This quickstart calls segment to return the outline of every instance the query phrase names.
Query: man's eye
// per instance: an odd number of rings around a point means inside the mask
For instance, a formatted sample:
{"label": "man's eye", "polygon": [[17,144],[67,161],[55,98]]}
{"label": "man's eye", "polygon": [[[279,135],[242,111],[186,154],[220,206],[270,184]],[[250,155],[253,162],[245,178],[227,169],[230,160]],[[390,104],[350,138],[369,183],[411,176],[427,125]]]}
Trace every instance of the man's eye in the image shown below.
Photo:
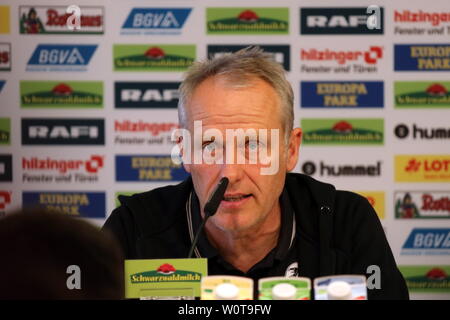
{"label": "man's eye", "polygon": [[256,141],[251,141],[247,143],[249,150],[255,150],[259,147],[259,143]]}
{"label": "man's eye", "polygon": [[203,144],[203,149],[205,149],[211,152],[214,151],[217,147],[216,143],[214,142],[208,142]]}

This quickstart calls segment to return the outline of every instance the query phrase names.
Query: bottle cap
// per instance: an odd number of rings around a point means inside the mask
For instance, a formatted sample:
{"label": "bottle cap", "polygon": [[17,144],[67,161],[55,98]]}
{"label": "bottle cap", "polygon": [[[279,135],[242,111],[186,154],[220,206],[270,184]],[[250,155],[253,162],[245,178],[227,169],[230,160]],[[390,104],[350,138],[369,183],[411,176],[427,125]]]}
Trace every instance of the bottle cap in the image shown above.
{"label": "bottle cap", "polygon": [[272,288],[272,296],[274,300],[294,300],[296,296],[297,290],[292,284],[286,283],[279,283]]}
{"label": "bottle cap", "polygon": [[222,283],[216,287],[214,291],[215,293],[215,297],[219,300],[233,300],[237,299],[239,294],[239,290],[237,286],[233,284],[229,283]]}
{"label": "bottle cap", "polygon": [[352,291],[351,287],[347,282],[343,281],[335,281],[328,285],[327,289],[328,299],[331,300],[351,300],[352,296]]}

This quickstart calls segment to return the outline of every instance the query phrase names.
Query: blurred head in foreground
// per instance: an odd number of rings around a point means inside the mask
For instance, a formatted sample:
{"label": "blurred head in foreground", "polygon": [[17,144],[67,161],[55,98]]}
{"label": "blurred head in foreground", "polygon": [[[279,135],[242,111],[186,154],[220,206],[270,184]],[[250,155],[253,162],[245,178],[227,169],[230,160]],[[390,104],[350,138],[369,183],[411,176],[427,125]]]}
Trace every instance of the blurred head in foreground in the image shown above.
{"label": "blurred head in foreground", "polygon": [[10,214],[0,219],[0,299],[120,299],[124,297],[123,265],[123,258],[122,253],[115,241],[109,234],[84,221],[61,214],[40,209],[22,211]]}

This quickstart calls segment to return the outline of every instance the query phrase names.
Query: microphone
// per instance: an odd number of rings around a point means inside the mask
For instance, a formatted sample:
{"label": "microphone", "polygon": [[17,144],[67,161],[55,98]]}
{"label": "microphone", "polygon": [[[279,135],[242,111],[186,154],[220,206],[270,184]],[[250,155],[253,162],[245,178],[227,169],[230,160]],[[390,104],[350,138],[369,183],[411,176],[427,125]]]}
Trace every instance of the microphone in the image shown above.
{"label": "microphone", "polygon": [[221,201],[222,201],[226,190],[229,183],[229,178],[225,177],[220,180],[215,189],[210,196],[210,197],[206,203],[204,208],[204,212],[205,216],[195,236],[188,254],[188,258],[191,258],[194,250],[198,241],[199,236],[204,227],[207,220],[216,213]]}

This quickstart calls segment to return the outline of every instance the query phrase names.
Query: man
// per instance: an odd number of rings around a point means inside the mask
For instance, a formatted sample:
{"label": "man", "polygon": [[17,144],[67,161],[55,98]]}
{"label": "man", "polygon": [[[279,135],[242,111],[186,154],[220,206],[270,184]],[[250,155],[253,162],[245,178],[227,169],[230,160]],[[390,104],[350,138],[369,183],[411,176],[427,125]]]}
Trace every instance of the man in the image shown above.
{"label": "man", "polygon": [[[187,133],[178,139],[185,169],[192,175],[180,185],[165,187],[121,199],[123,205],[113,211],[103,227],[112,231],[121,242],[127,259],[162,258],[185,258],[204,215],[203,208],[219,180],[224,177],[229,178],[229,184],[216,214],[207,221],[194,252],[196,257],[208,257],[208,274],[213,275],[227,274],[250,277],[255,279],[272,276],[303,276],[313,279],[320,276],[338,274],[366,274],[368,266],[375,265],[381,269],[381,288],[369,291],[369,298],[390,299],[409,298],[405,283],[397,267],[377,215],[366,199],[350,192],[336,191],[334,187],[301,174],[287,173],[295,168],[298,158],[302,131],[298,128],[293,129],[293,93],[281,66],[257,48],[247,48],[233,54],[194,64],[188,72],[180,88],[179,119],[184,132],[193,133],[193,142]],[[235,161],[240,155],[250,161],[252,150],[267,151],[271,153],[264,159],[270,161],[243,162]],[[234,147],[234,138],[239,139],[239,131],[244,132],[256,132],[256,138],[248,134]],[[194,141],[199,137],[194,132],[199,124],[205,132],[216,133],[200,135],[202,141]],[[192,161],[191,155],[201,151],[202,158]],[[235,130],[236,136],[229,135],[227,130]],[[265,129],[271,133],[263,135]]]}
{"label": "man", "polygon": [[23,210],[15,213],[8,214],[0,218],[0,254],[2,261],[0,265],[0,300],[22,300],[26,299],[43,300],[70,300],[124,299],[123,264],[123,255],[114,237],[85,221],[56,212],[40,208]]}

